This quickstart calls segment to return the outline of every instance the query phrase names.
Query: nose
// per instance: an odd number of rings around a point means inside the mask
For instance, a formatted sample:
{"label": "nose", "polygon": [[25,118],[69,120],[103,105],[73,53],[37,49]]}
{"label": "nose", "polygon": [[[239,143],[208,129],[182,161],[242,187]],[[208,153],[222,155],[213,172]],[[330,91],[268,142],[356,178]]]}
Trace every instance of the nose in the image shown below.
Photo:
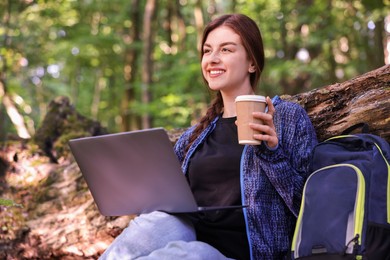
{"label": "nose", "polygon": [[210,58],[210,62],[213,63],[219,63],[220,61],[220,57],[219,52],[215,51],[211,53]]}

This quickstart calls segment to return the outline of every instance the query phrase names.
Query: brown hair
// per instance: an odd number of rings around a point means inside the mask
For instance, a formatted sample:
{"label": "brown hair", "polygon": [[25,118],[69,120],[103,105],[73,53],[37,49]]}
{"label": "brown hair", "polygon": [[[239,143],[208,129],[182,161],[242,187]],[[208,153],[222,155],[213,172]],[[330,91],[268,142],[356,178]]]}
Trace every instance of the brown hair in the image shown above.
{"label": "brown hair", "polygon": [[[201,60],[203,56],[203,46],[210,32],[221,26],[227,26],[240,36],[241,40],[249,58],[254,62],[255,72],[250,74],[250,82],[253,90],[255,91],[259,81],[261,73],[264,67],[264,52],[262,38],[260,31],[256,23],[252,19],[245,15],[241,14],[225,14],[211,21],[204,30],[201,43]],[[223,112],[223,102],[221,93],[218,91],[207,111],[205,116],[201,118],[199,123],[193,132],[189,140],[189,144],[186,148],[186,152],[197,137],[210,123],[214,118]]]}

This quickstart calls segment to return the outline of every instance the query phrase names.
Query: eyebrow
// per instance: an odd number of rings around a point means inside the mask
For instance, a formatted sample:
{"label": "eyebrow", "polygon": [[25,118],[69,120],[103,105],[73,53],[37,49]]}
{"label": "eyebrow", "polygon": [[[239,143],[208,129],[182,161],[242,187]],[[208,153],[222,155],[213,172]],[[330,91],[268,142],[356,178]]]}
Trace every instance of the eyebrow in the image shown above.
{"label": "eyebrow", "polygon": [[[222,47],[227,45],[231,45],[238,46],[238,44],[234,42],[225,42],[219,45]],[[207,43],[204,43],[203,47],[204,46],[211,47],[211,45]]]}

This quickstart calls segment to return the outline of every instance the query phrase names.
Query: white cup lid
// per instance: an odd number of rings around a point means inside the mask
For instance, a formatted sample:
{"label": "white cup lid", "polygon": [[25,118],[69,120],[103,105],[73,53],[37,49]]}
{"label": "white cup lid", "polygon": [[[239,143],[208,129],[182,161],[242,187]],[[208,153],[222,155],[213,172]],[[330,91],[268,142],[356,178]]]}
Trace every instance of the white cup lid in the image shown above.
{"label": "white cup lid", "polygon": [[266,98],[264,96],[258,95],[240,95],[235,98],[235,102],[242,101],[253,101],[262,102],[266,102]]}

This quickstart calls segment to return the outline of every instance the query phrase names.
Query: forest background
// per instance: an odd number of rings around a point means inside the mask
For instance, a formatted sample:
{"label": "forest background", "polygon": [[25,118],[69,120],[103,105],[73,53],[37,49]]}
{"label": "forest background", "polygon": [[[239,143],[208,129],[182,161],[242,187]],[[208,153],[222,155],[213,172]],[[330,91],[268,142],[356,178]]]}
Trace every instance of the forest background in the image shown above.
{"label": "forest background", "polygon": [[261,30],[265,46],[266,66],[262,75],[259,95],[295,94],[343,81],[390,63],[390,0],[159,0],[57,0],[0,0],[0,141],[5,141],[12,134],[26,139],[32,137],[45,116],[48,103],[59,95],[68,96],[77,110],[85,116],[98,121],[111,132],[123,131],[160,126],[170,129],[190,126],[205,111],[210,95],[202,79],[199,62],[199,42],[204,25],[216,16],[226,13],[237,12],[250,16],[257,22]]}

